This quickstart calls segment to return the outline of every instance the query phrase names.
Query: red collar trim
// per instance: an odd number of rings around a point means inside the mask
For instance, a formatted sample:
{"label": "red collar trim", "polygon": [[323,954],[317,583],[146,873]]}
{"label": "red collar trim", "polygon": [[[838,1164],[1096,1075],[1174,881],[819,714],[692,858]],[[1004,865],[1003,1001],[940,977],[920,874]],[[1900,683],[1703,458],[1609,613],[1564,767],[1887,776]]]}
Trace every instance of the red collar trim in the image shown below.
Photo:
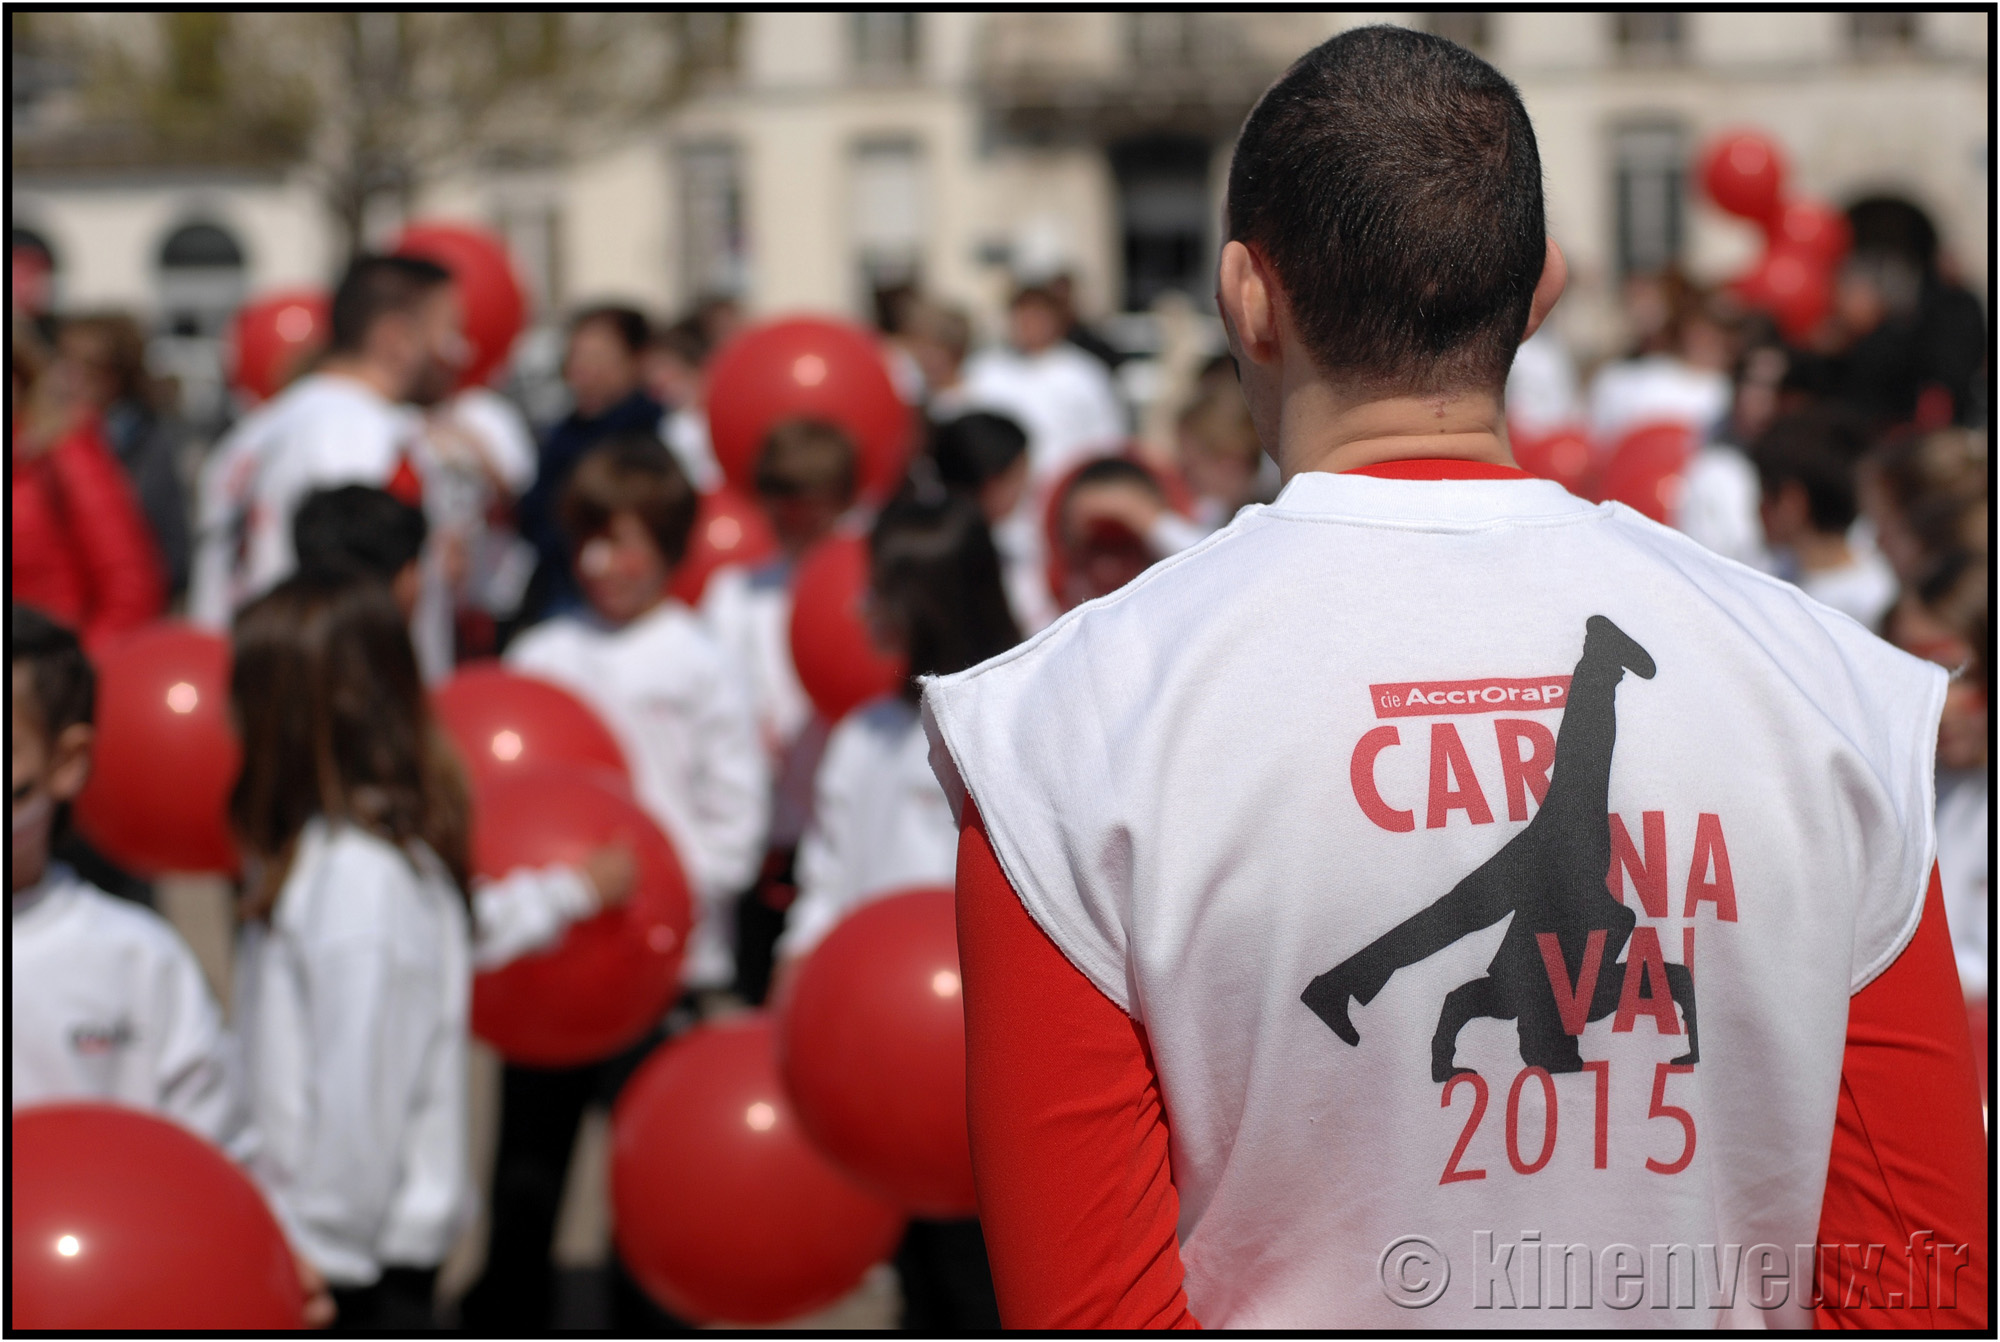
{"label": "red collar trim", "polygon": [[1528,472],[1515,467],[1488,462],[1460,459],[1426,458],[1393,460],[1355,468],[1343,473],[1390,479],[1417,480],[1481,480],[1531,478]]}

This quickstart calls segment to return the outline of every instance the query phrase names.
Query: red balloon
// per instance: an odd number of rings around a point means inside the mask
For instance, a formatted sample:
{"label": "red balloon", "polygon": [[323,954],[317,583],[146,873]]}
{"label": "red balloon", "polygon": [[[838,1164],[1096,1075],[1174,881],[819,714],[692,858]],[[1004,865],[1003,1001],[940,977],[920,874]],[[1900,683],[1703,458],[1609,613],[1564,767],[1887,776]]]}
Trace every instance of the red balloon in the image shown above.
{"label": "red balloon", "polygon": [[1512,441],[1515,460],[1521,468],[1538,477],[1555,481],[1579,497],[1591,497],[1594,459],[1592,445],[1588,437],[1578,429],[1563,429],[1547,435],[1536,437],[1518,436]]}
{"label": "red balloon", "polygon": [[624,1263],[647,1292],[667,1310],[691,1321],[766,1324],[797,1317],[836,1300],[853,1288],[871,1265],[888,1258],[903,1231],[902,1214],[853,1183],[808,1143],[778,1075],[770,1022],[759,1012],[696,1029],[656,1050],[627,1084],[613,1112],[611,1184],[615,1235]]}
{"label": "red balloon", "polygon": [[526,323],[526,301],[504,241],[488,231],[461,224],[436,222],[414,224],[405,230],[392,250],[397,254],[430,260],[451,270],[461,295],[464,334],[471,347],[471,357],[459,376],[461,387],[484,383],[507,362],[513,343]]}
{"label": "red balloon", "polygon": [[497,776],[478,792],[470,846],[475,875],[494,879],[516,869],[579,863],[593,848],[622,839],[634,847],[640,873],[627,903],[571,926],[555,948],[519,958],[474,979],[472,1028],[512,1062],[533,1066],[568,1066],[603,1058],[632,1043],[663,1016],[679,991],[680,966],[692,918],[687,884],[676,854],[659,827],[630,798],[620,780],[592,766],[556,763]]}
{"label": "red balloon", "polygon": [[319,290],[289,290],[272,293],[251,301],[238,311],[232,327],[231,383],[251,405],[270,398],[284,388],[326,344],[330,329],[330,296]]}
{"label": "red balloon", "polygon": [[897,394],[876,338],[859,327],[825,318],[800,317],[758,326],[729,341],[716,355],[709,373],[706,402],[714,453],[729,482],[747,494],[753,491],[756,462],[766,436],[776,424],[795,417],[829,420],[848,432],[858,452],[858,478],[864,495],[885,498],[902,478],[913,443],[915,420],[910,409]]}
{"label": "red balloon", "polygon": [[1638,426],[1621,438],[1604,468],[1601,485],[1604,498],[1628,505],[1656,521],[1671,525],[1676,516],[1685,472],[1697,448],[1695,432],[1682,423],[1662,422]]}
{"label": "red balloon", "polygon": [[1796,343],[1804,341],[1831,313],[1833,301],[1833,279],[1829,263],[1810,250],[1789,242],[1771,247],[1754,269],[1732,286],[1747,304],[1771,313],[1786,338]]}
{"label": "red balloon", "polygon": [[1820,201],[1798,199],[1786,202],[1768,230],[1773,246],[1789,246],[1800,254],[1814,257],[1827,267],[1836,266],[1851,246],[1852,232],[1850,223],[1844,214]]}
{"label": "red balloon", "polygon": [[104,647],[97,660],[96,734],[91,777],[76,803],[75,817],[83,833],[105,856],[124,868],[150,876],[163,872],[234,872],[238,860],[227,817],[228,800],[240,768],[240,751],[228,710],[231,648],[220,636],[179,623],[163,622],[137,629]]}
{"label": "red balloon", "polygon": [[433,707],[437,717],[462,754],[476,787],[501,776],[553,761],[599,766],[629,780],[629,768],[615,737],[583,702],[561,687],[535,677],[517,674],[492,661],[463,667],[433,693]]}
{"label": "red balloon", "polygon": [[906,675],[906,659],[882,652],[870,635],[862,609],[869,583],[869,557],[866,539],[842,535],[824,540],[801,559],[795,582],[789,642],[799,681],[821,714],[833,722],[863,702],[900,689]]}
{"label": "red balloon", "polygon": [[756,565],[776,554],[780,545],[763,511],[752,500],[726,485],[701,496],[686,555],[676,568],[670,584],[671,594],[691,606],[699,602],[708,580],[715,570],[730,564]]}
{"label": "red balloon", "polygon": [[1712,142],[1701,154],[1699,176],[1708,197],[1721,210],[1760,223],[1775,220],[1781,207],[1785,162],[1776,144],[1764,135],[1750,130],[1725,135]]}
{"label": "red balloon", "polygon": [[973,1215],[977,1209],[967,1131],[965,1037],[952,891],[926,888],[875,899],[843,919],[800,967],[779,1010],[778,1043],[781,1072],[804,1127],[816,1146],[856,1179],[916,1215],[944,1219]]}
{"label": "red balloon", "polygon": [[10,1120],[10,1327],[29,1330],[200,1331],[297,1329],[303,1327],[304,1299],[288,1241],[255,1186],[223,1153],[175,1124],[136,1110],[101,1104],[63,1104],[16,1109]]}

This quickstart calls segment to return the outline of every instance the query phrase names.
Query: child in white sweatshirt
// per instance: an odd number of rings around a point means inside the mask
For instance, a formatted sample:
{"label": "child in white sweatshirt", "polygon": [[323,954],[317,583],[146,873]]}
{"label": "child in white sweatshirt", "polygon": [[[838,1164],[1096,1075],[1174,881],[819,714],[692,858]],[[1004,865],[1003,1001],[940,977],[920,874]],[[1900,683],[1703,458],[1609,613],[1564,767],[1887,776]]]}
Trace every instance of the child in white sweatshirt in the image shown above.
{"label": "child in white sweatshirt", "polygon": [[466,1035],[472,959],[465,898],[468,802],[453,757],[431,718],[405,625],[385,585],[361,578],[306,572],[287,580],[246,608],[235,622],[231,694],[243,745],[243,767],[229,806],[246,868],[234,1007],[243,1042],[249,1099],[261,1144],[249,1163],[292,1239],[332,1285],[342,1327],[402,1331],[429,1328],[435,1275],[472,1205],[467,1146]]}
{"label": "child in white sweatshirt", "polygon": [[[635,797],[671,841],[694,897],[695,918],[682,981],[692,993],[727,989],[733,974],[731,903],[751,883],[763,854],[769,808],[768,766],[742,668],[720,648],[691,610],[668,594],[669,579],[685,552],[697,498],[673,454],[648,432],[614,434],[577,462],[558,507],[573,549],[575,573],[591,609],[587,615],[558,618],[523,633],[505,654],[510,666],[568,687],[596,712],[618,739],[630,766]],[[463,1304],[463,1323],[471,1330],[541,1330],[552,1326],[551,1238],[570,1154],[585,1107],[610,1098],[655,1034],[626,1055],[575,1068],[506,1067],[487,1271]]]}

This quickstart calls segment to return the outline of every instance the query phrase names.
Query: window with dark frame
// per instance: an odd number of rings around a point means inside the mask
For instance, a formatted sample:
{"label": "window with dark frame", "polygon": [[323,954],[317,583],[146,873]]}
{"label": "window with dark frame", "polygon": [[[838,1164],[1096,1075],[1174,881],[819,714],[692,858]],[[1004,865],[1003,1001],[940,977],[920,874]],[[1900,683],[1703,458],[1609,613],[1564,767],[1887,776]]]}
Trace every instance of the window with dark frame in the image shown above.
{"label": "window with dark frame", "polygon": [[1686,165],[1690,148],[1685,128],[1673,122],[1651,121],[1626,125],[1613,132],[1614,205],[1618,271],[1621,277],[1660,273],[1679,262],[1686,231]]}
{"label": "window with dark frame", "polygon": [[1846,15],[1850,48],[1855,55],[1864,59],[1908,54],[1918,49],[1920,36],[1918,13],[1908,10],[1856,11]]}
{"label": "window with dark frame", "polygon": [[853,64],[857,71],[868,76],[893,76],[906,75],[916,70],[919,57],[918,32],[918,14],[907,11],[881,11],[877,12],[854,12],[849,15]]}
{"label": "window with dark frame", "polygon": [[747,253],[742,195],[740,156],[735,145],[725,142],[710,142],[686,146],[680,155],[683,213],[682,275],[684,295],[691,301],[711,297],[740,295],[747,282]]}
{"label": "window with dark frame", "polygon": [[1614,49],[1621,60],[1631,64],[1673,64],[1685,59],[1687,36],[1687,15],[1672,11],[1627,11],[1612,13]]}

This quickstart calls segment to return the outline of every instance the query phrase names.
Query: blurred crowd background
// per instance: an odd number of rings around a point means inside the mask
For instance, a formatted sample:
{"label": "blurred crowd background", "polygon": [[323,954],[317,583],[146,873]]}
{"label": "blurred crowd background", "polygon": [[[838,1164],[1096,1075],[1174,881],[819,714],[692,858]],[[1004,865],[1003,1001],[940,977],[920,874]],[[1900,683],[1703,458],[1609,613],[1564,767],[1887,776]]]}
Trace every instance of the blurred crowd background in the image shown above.
{"label": "blurred crowd background", "polygon": [[[1940,856],[1964,989],[1984,1021],[1989,875],[1990,14],[1921,11],[1514,13],[1453,10],[1383,14],[1047,13],[12,13],[10,301],[14,471],[92,440],[121,466],[146,522],[143,536],[107,536],[87,500],[13,521],[15,599],[36,599],[96,637],[188,607],[200,532],[195,505],[213,447],[250,407],[311,366],[321,295],[355,255],[389,247],[417,221],[463,221],[501,239],[526,303],[525,326],[474,402],[461,393],[431,411],[437,456],[486,462],[461,518],[431,518],[456,604],[441,665],[495,654],[539,618],[576,605],[551,500],[583,449],[625,427],[655,430],[700,490],[720,482],[703,405],[710,359],[744,328],[790,312],[838,315],[880,333],[899,395],[925,417],[927,471],[976,495],[996,534],[1015,621],[1030,632],[1277,491],[1240,399],[1209,298],[1231,137],[1255,97],[1294,55],[1352,23],[1419,25],[1475,48],[1519,84],[1540,136],[1552,233],[1570,258],[1571,290],[1510,381],[1510,426],[1523,464],[1597,497],[1617,497],[1809,592],[1954,675],[1939,746]],[[1782,156],[1786,197],[1815,202],[1837,233],[1803,288],[1778,282],[1764,229],[1717,206],[1703,152],[1746,129]],[[758,502],[778,539],[822,534],[806,443],[798,480],[758,478]],[[259,350],[247,348],[243,310],[269,296]]]}

